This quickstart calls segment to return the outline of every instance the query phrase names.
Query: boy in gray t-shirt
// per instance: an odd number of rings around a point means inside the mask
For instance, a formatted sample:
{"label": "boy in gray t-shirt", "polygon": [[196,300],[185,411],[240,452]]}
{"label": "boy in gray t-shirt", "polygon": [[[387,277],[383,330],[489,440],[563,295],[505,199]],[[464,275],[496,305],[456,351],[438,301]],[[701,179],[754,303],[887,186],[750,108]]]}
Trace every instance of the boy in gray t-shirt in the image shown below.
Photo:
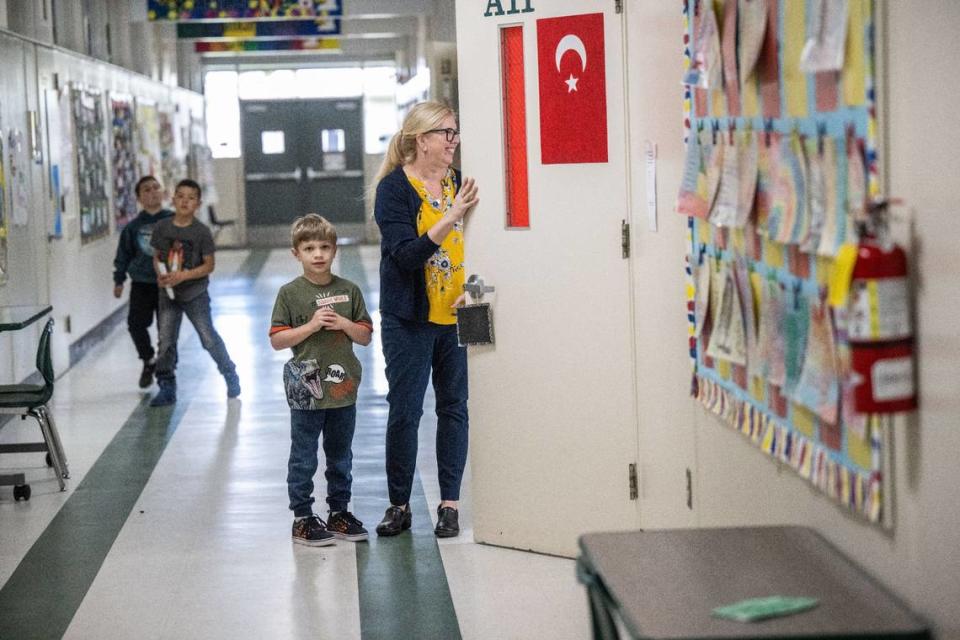
{"label": "boy in gray t-shirt", "polygon": [[157,223],[150,242],[155,251],[154,267],[158,274],[159,296],[158,322],[159,330],[159,350],[156,369],[156,377],[160,390],[150,402],[150,406],[165,406],[176,402],[176,385],[177,343],[182,317],[185,313],[199,335],[202,345],[215,361],[226,382],[228,398],[234,398],[240,395],[240,386],[235,365],[230,358],[222,339],[213,326],[208,292],[209,274],[213,271],[215,246],[211,232],[204,224],[195,219],[194,215],[201,202],[201,187],[192,180],[182,180],[177,185],[174,196],[175,216]]}
{"label": "boy in gray t-shirt", "polygon": [[[348,510],[352,483],[352,441],[355,425],[357,392],[361,377],[361,366],[353,351],[353,342],[366,346],[371,342],[372,323],[359,288],[353,283],[329,272],[336,253],[336,231],[329,222],[317,214],[309,214],[295,220],[291,230],[293,254],[303,266],[303,274],[282,287],[278,293],[271,320],[270,343],[275,350],[292,349],[293,357],[284,366],[284,385],[291,412],[291,444],[287,478],[289,507],[294,513],[293,542],[310,546],[322,546],[333,543],[335,538],[355,541],[366,540],[369,534]],[[330,513],[326,523],[313,513],[313,478],[318,466],[318,444],[321,434],[326,463],[327,497]]]}

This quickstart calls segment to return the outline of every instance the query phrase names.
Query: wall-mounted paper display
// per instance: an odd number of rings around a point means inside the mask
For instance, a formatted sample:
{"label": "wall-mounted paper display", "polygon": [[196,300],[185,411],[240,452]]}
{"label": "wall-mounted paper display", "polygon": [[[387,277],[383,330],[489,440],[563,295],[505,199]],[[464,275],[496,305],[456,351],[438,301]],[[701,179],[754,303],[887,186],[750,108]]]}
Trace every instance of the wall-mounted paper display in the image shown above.
{"label": "wall-mounted paper display", "polygon": [[183,145],[180,139],[181,132],[175,123],[175,113],[165,110],[159,110],[158,115],[162,181],[168,198],[172,199],[173,193],[176,183],[187,175],[186,155],[183,149]]}
{"label": "wall-mounted paper display", "polygon": [[[138,149],[137,153],[138,159],[139,177],[151,175],[161,180],[163,179],[161,160],[160,125],[158,111],[155,103],[138,98],[136,102],[136,120]],[[163,184],[168,195],[172,195],[171,185]]]}
{"label": "wall-mounted paper display", "polygon": [[685,91],[686,161],[676,211],[689,217],[688,289],[694,396],[708,409],[833,498],[873,522],[884,522],[884,448],[887,424],[857,410],[851,399],[858,380],[851,367],[847,310],[826,305],[826,285],[840,246],[857,241],[856,228],[866,220],[868,203],[879,196],[874,134],[877,130],[873,100],[873,4],[868,0],[793,2],[789,0],[685,0]]}
{"label": "wall-mounted paper display", "polygon": [[343,6],[342,0],[245,0],[146,0],[148,20],[163,20],[186,21],[200,20],[205,21],[254,20],[267,20],[279,18],[320,18],[332,15],[342,15]]}
{"label": "wall-mounted paper display", "polygon": [[7,142],[8,161],[7,168],[7,179],[10,184],[11,198],[8,207],[8,215],[12,224],[21,227],[26,226],[29,220],[28,201],[28,152],[25,146],[23,132],[19,129],[11,128],[8,133]]}
{"label": "wall-mounted paper display", "polygon": [[5,284],[8,278],[7,271],[7,252],[8,220],[6,194],[5,161],[5,151],[3,139],[4,133],[2,126],[0,126],[0,285]]}
{"label": "wall-mounted paper display", "polygon": [[110,103],[112,144],[114,215],[118,231],[137,215],[137,197],[134,191],[137,180],[137,166],[136,147],[134,138],[135,126],[133,103],[129,98],[112,97]]}
{"label": "wall-mounted paper display", "polygon": [[100,93],[74,87],[71,91],[72,112],[75,136],[74,143],[77,161],[77,179],[80,214],[80,231],[82,244],[88,243],[109,233],[109,184],[107,160],[105,123]]}

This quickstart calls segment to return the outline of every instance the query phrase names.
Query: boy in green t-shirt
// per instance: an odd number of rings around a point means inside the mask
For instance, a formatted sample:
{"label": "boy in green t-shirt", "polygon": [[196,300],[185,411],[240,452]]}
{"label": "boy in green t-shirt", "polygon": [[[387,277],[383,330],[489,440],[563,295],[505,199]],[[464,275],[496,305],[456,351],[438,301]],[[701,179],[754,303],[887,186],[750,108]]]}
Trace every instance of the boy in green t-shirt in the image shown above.
{"label": "boy in green t-shirt", "polygon": [[[330,273],[331,265],[336,253],[337,234],[332,224],[318,214],[307,214],[294,221],[291,230],[293,254],[303,267],[303,275],[284,285],[278,293],[272,316],[270,338],[271,346],[277,350],[292,348],[294,357],[284,365],[283,379],[288,403],[291,409],[291,445],[287,479],[290,508],[294,513],[293,542],[312,546],[332,544],[336,538],[357,541],[367,539],[368,535],[362,524],[347,509],[351,496],[352,442],[355,426],[357,390],[361,379],[361,366],[353,351],[353,342],[366,346],[371,342],[372,323],[359,288],[353,283]],[[327,500],[330,512],[327,524],[313,513],[313,478],[318,466],[318,441],[322,432],[326,460]]]}

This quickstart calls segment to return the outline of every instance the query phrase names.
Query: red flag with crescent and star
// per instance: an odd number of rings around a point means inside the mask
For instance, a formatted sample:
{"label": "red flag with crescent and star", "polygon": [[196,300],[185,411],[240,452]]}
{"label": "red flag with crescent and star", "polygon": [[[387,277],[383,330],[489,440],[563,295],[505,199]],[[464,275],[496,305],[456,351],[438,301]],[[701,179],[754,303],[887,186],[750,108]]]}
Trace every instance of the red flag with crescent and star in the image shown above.
{"label": "red flag with crescent and star", "polygon": [[604,17],[601,13],[537,19],[537,32],[540,112],[541,158],[543,164],[604,163],[608,161],[604,42]]}

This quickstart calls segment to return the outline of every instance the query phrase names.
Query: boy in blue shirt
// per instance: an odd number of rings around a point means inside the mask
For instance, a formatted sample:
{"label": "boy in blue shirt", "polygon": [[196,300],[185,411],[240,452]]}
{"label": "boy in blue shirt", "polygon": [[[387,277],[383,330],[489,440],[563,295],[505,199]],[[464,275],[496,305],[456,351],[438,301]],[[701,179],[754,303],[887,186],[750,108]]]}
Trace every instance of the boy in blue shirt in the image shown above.
{"label": "boy in blue shirt", "polygon": [[143,177],[136,183],[135,192],[142,208],[137,217],[128,223],[121,232],[114,262],[114,298],[121,298],[125,278],[129,275],[131,283],[127,323],[129,332],[143,366],[139,380],[139,387],[143,389],[151,386],[156,365],[155,352],[148,330],[158,312],[158,293],[157,278],[153,265],[153,250],[150,244],[153,230],[159,221],[173,216],[173,212],[162,207],[163,190],[157,178],[148,175]]}
{"label": "boy in blue shirt", "polygon": [[[293,358],[284,365],[283,380],[291,415],[291,444],[287,479],[290,508],[294,513],[293,542],[310,546],[332,545],[336,538],[358,541],[367,539],[368,533],[347,509],[351,498],[352,442],[355,426],[357,392],[361,378],[361,366],[353,351],[353,342],[367,346],[371,341],[372,323],[359,288],[353,283],[331,273],[331,265],[336,253],[337,234],[332,224],[318,214],[308,214],[294,221],[291,231],[292,252],[303,268],[303,274],[282,287],[278,293],[271,319],[270,342],[274,350],[293,349]],[[318,444],[321,434],[326,461],[327,498],[330,514],[326,523],[313,513],[313,478],[318,466]]]}

